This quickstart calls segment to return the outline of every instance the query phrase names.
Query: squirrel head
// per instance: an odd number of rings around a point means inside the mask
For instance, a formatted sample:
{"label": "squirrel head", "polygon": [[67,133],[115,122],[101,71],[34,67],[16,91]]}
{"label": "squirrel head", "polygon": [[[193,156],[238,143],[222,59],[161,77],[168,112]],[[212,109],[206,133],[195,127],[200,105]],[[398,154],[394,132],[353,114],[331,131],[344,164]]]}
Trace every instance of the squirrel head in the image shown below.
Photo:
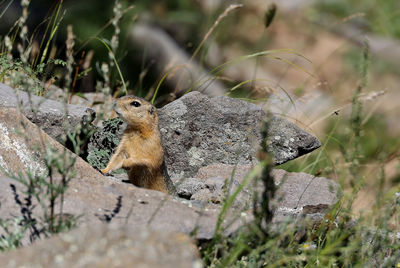
{"label": "squirrel head", "polygon": [[155,107],[150,103],[142,98],[131,95],[127,95],[116,100],[114,109],[117,114],[127,123],[128,127],[139,130],[153,128],[158,126],[158,115]]}

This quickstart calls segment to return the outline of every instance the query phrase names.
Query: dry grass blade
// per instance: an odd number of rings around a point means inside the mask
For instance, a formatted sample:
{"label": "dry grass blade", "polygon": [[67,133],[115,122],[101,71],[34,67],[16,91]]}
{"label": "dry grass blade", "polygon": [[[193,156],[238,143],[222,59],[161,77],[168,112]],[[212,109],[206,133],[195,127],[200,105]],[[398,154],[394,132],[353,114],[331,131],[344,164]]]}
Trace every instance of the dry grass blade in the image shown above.
{"label": "dry grass blade", "polygon": [[206,34],[203,39],[199,45],[196,49],[191,58],[191,61],[197,55],[200,49],[204,44],[209,37],[222,20],[232,11],[238,8],[240,8],[244,6],[241,4],[232,4],[220,15]]}
{"label": "dry grass blade", "polygon": [[[4,15],[10,6],[12,4],[13,0],[11,0],[5,7],[1,14],[0,13],[0,18]],[[0,8],[2,7],[5,1],[2,1],[0,4]]]}
{"label": "dry grass blade", "polygon": [[65,83],[64,90],[65,92],[69,92],[72,81],[71,78],[73,70],[74,59],[73,54],[73,48],[75,44],[74,37],[74,35],[72,25],[68,25],[67,30],[66,51],[66,56],[67,60],[66,63],[67,63],[66,67],[67,71],[65,74]]}
{"label": "dry grass blade", "polygon": [[[315,120],[310,124],[306,127],[311,127],[329,118],[333,115],[337,115],[342,111],[351,107],[352,103],[348,101],[348,103],[334,109],[330,111],[326,114]],[[386,90],[383,90],[379,91],[374,91],[370,93],[360,97],[360,99],[359,99],[361,103],[369,102],[377,99],[385,95],[386,94]],[[368,118],[370,118],[371,114],[376,110],[374,109],[375,110],[371,110],[369,114],[365,118],[362,123],[364,124]]]}

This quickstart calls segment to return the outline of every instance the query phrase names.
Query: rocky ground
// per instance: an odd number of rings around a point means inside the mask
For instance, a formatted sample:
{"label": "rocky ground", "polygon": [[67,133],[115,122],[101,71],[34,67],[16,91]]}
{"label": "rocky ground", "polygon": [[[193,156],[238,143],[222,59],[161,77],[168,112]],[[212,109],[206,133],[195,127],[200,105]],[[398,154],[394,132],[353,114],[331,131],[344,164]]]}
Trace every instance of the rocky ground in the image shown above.
{"label": "rocky ground", "polygon": [[[248,173],[256,174],[261,170],[256,156],[261,139],[259,130],[262,120],[268,117],[270,124],[269,149],[273,155],[275,164],[281,164],[317,149],[321,145],[316,137],[284,119],[266,114],[259,106],[227,97],[210,97],[194,92],[182,97],[160,109],[160,129],[165,150],[167,167],[177,189],[178,196],[170,196],[159,192],[138,188],[126,182],[123,175],[105,177],[80,157],[76,157],[74,164],[75,176],[70,182],[64,197],[63,212],[67,215],[78,216],[78,227],[72,231],[32,243],[29,242],[44,237],[33,229],[28,230],[23,240],[23,247],[0,256],[3,267],[17,267],[28,264],[32,267],[87,267],[101,264],[105,267],[126,267],[130,263],[136,263],[143,267],[163,266],[168,267],[202,267],[195,240],[207,241],[213,237],[222,204],[240,185],[246,184],[224,218],[225,235],[230,235],[252,220],[251,204],[253,193],[263,191],[262,185],[248,182]],[[1,83],[0,89],[0,166],[4,170],[0,183],[0,213],[4,218],[15,217],[39,219],[43,205],[34,198],[29,198],[29,186],[10,175],[18,173],[22,176],[46,174],[47,170],[43,158],[50,148],[62,153],[66,148],[60,143],[66,128],[70,130],[83,124],[89,124],[95,116],[95,111],[87,107],[74,105],[65,105],[59,102],[39,97],[30,97]],[[326,210],[336,202],[341,191],[339,185],[332,180],[303,173],[289,173],[282,170],[273,170],[272,174],[278,189],[275,200],[273,225],[286,220],[300,220],[305,215],[319,221]],[[53,175],[55,181],[61,180],[59,175]],[[21,102],[24,109],[19,109]]]}

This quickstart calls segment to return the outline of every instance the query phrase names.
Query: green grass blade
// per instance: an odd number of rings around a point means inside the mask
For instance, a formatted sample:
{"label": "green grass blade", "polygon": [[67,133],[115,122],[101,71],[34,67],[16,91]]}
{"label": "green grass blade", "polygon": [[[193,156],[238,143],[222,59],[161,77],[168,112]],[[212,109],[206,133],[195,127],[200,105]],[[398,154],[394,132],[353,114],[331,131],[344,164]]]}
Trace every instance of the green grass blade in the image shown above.
{"label": "green grass blade", "polygon": [[105,46],[112,57],[113,60],[118,72],[120,77],[123,84],[123,88],[124,92],[126,95],[128,94],[126,84],[121,71],[118,63],[113,52],[112,51],[109,45],[102,39],[98,37],[95,37],[95,39],[96,39],[102,43]]}

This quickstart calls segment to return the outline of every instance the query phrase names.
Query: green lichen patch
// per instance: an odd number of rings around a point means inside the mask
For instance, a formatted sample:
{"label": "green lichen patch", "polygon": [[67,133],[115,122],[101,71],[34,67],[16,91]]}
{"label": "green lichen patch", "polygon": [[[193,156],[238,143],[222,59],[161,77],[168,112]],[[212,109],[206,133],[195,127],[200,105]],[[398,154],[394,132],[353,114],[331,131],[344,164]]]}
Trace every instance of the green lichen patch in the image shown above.
{"label": "green lichen patch", "polygon": [[103,127],[96,130],[90,139],[88,147],[88,151],[87,162],[93,166],[99,169],[105,168],[111,156],[117,147],[124,129],[124,125],[123,120],[118,117],[103,122]]}

